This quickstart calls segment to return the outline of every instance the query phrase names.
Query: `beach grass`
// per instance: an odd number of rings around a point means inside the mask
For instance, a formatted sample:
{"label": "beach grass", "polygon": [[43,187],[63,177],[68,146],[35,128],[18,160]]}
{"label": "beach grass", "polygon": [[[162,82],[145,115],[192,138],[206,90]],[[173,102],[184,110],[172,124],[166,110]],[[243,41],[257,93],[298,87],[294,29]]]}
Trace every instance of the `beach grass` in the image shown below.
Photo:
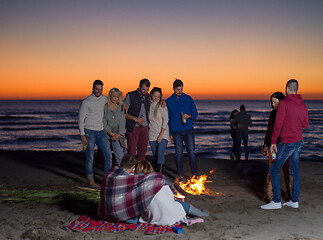
{"label": "beach grass", "polygon": [[22,203],[35,202],[44,203],[59,204],[72,201],[77,202],[86,202],[99,203],[100,199],[100,190],[98,189],[83,188],[82,191],[72,192],[60,191],[38,190],[11,190],[0,188],[0,203],[7,202],[13,202]]}

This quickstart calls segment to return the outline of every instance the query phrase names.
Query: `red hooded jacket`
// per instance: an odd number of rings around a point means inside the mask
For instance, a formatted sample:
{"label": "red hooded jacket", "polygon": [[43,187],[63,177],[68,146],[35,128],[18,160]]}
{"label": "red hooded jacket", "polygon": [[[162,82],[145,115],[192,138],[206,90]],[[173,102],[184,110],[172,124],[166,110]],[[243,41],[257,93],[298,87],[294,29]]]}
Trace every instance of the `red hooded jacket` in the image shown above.
{"label": "red hooded jacket", "polygon": [[280,137],[282,143],[294,143],[299,141],[303,139],[302,134],[302,129],[306,129],[309,125],[308,114],[308,109],[303,100],[300,94],[288,94],[285,99],[280,102],[277,113],[273,133],[271,140],[272,144],[276,144],[278,136]]}

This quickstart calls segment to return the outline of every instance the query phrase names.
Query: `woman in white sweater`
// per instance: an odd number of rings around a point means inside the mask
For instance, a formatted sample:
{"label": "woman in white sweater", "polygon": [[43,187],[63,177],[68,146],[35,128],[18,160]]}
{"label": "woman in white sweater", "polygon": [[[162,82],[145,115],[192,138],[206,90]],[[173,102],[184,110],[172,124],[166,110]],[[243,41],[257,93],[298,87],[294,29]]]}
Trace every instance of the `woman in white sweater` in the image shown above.
{"label": "woman in white sweater", "polygon": [[167,107],[161,107],[162,93],[161,88],[155,87],[150,92],[151,101],[149,113],[149,143],[151,147],[153,155],[157,161],[157,172],[163,172],[163,166],[165,163],[165,152],[167,144],[169,140],[168,117],[168,112]]}

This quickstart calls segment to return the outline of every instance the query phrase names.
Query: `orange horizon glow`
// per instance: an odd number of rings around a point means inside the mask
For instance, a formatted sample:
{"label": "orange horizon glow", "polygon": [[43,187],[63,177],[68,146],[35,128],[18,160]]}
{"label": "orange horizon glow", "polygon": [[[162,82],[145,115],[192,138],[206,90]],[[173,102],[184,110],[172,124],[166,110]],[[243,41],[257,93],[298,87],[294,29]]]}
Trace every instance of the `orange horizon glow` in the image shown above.
{"label": "orange horizon glow", "polygon": [[[18,82],[16,81],[1,82],[0,97],[1,100],[42,100],[60,99],[65,100],[71,99],[78,100],[83,99],[91,94],[92,82],[85,79],[79,81],[68,79],[64,81],[47,80],[47,81],[38,80],[40,84],[34,78],[34,81],[28,81],[20,82],[17,86],[13,87],[12,82]],[[197,82],[194,79],[185,81],[183,79],[184,85],[184,93],[188,94],[197,100],[242,100],[267,100],[272,93],[278,91],[285,93],[285,81],[277,82],[272,81],[272,85],[265,88],[261,88],[261,84],[256,81],[243,85],[232,81],[232,85],[238,85],[234,88],[226,85],[224,81],[210,81],[204,80],[203,83]],[[120,89],[123,93],[124,98],[126,93],[137,89],[140,80],[133,80],[127,81],[104,81],[103,94],[108,95],[109,89],[116,87]],[[323,100],[323,92],[316,92],[312,90],[310,84],[300,82],[300,88],[299,92],[305,100]],[[154,87],[161,87],[163,92],[163,98],[165,99],[173,93],[172,87],[173,79],[169,81],[151,81],[150,91]],[[279,87],[273,87],[274,85]]]}
{"label": "orange horizon glow", "polygon": [[[268,100],[273,92],[269,93],[257,94],[249,93],[243,94],[236,94],[214,93],[215,94],[194,93],[184,92],[189,95],[195,100]],[[54,93],[53,95],[49,94],[44,95],[40,93],[35,93],[31,98],[30,94],[22,94],[18,96],[17,95],[13,96],[9,94],[7,95],[3,95],[0,100],[82,100],[92,93],[87,91],[87,93],[73,94],[68,95],[64,94],[59,95]],[[299,92],[304,100],[323,100],[323,93],[305,93]],[[173,92],[163,92],[163,98],[165,99],[170,96]],[[128,90],[123,94],[124,98]],[[103,94],[108,95],[107,91]],[[129,91],[132,91],[136,89],[131,89]]]}

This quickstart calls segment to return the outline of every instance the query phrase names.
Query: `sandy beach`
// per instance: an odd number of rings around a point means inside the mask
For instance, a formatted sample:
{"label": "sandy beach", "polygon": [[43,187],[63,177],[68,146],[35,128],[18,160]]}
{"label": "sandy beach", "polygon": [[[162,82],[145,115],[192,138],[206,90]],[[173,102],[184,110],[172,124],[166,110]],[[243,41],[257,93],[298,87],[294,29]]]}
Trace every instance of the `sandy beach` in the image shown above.
{"label": "sandy beach", "polygon": [[[279,210],[261,210],[260,205],[265,204],[263,200],[268,163],[266,160],[231,161],[227,160],[198,158],[199,171],[203,174],[215,169],[214,173],[210,174],[209,181],[206,185],[207,193],[200,196],[188,196],[185,201],[210,212],[210,216],[205,218],[205,222],[183,227],[184,234],[169,233],[160,235],[145,235],[139,232],[126,231],[121,233],[108,233],[104,232],[96,233],[70,232],[62,229],[82,215],[87,215],[96,218],[97,204],[86,202],[66,201],[60,204],[31,201],[10,201],[8,195],[3,194],[4,190],[11,190],[17,192],[22,192],[30,190],[43,190],[73,192],[82,191],[88,187],[84,174],[84,165],[85,157],[83,152],[16,151],[0,151],[0,188],[2,192],[0,196],[0,217],[1,227],[0,231],[1,239],[117,239],[121,240],[130,238],[137,239],[323,239],[322,217],[323,209],[322,203],[323,187],[323,163],[316,161],[300,162],[301,184],[300,209],[283,208]],[[172,176],[175,170],[174,156],[169,155],[166,159],[168,177],[172,181]],[[102,168],[99,161],[96,161],[95,176],[98,181],[102,178]],[[185,175],[190,176],[189,165],[185,157]]]}

